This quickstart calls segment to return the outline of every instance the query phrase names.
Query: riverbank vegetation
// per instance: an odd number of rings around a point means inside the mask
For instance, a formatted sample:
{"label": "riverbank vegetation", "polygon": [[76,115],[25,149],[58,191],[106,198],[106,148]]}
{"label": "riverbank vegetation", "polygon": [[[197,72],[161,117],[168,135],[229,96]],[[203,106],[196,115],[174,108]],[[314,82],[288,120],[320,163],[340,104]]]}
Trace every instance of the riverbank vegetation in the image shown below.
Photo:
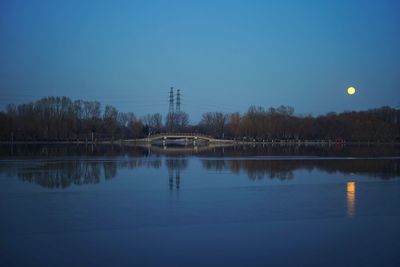
{"label": "riverbank vegetation", "polygon": [[208,112],[203,114],[201,121],[197,124],[190,124],[189,115],[183,112],[176,114],[167,114],[163,123],[163,116],[158,113],[139,117],[132,112],[120,112],[115,107],[107,105],[103,108],[99,102],[95,101],[72,100],[67,97],[47,97],[30,103],[15,105],[8,105],[5,111],[0,112],[0,139],[5,141],[16,140],[22,141],[43,140],[108,140],[141,138],[151,134],[163,132],[198,132],[219,138],[252,141],[295,140],[334,140],[382,142],[389,142],[400,141],[400,110],[389,107],[384,107],[362,111],[348,111],[340,113],[330,113],[319,116],[306,116],[296,115],[292,107],[284,106],[267,108],[252,106],[244,113],[238,113]]}

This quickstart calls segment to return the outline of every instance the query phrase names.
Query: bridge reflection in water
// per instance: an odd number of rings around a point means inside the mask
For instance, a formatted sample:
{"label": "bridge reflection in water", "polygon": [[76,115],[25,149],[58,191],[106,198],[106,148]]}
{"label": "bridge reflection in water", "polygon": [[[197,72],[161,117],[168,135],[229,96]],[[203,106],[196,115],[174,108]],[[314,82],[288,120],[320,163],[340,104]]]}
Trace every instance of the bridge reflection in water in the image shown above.
{"label": "bridge reflection in water", "polygon": [[351,218],[355,216],[355,197],[356,185],[354,181],[349,181],[351,182],[347,182],[347,215],[350,219]]}

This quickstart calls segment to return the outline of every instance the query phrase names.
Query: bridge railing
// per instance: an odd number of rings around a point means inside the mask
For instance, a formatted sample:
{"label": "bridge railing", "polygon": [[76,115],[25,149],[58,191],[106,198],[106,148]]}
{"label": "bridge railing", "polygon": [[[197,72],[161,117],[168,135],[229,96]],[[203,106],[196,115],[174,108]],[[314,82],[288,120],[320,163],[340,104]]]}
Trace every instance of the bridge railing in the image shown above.
{"label": "bridge railing", "polygon": [[156,138],[161,137],[167,136],[165,137],[172,136],[180,136],[184,137],[186,136],[201,137],[209,139],[213,139],[215,138],[211,136],[198,133],[157,133],[159,134],[151,135],[148,137],[152,139]]}

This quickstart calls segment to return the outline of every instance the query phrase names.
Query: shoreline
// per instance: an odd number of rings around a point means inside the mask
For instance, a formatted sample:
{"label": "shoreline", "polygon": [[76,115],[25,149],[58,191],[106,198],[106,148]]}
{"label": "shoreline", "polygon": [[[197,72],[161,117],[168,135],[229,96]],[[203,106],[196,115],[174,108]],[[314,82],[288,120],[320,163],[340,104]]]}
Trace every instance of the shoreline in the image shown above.
{"label": "shoreline", "polygon": [[[221,139],[215,139],[215,140],[201,144],[206,146],[209,145],[221,144],[222,145],[400,145],[400,142],[374,142],[358,141],[340,142],[320,140],[316,141],[298,141],[294,140],[280,141],[244,141]],[[54,141],[46,140],[48,141],[0,141],[0,145],[23,145],[27,144],[40,145],[68,145],[72,144],[79,145],[126,145],[130,146],[135,145],[139,146],[148,145],[154,145],[152,142],[141,139],[137,140],[124,140],[117,140],[97,141]],[[194,145],[189,143],[188,145]]]}

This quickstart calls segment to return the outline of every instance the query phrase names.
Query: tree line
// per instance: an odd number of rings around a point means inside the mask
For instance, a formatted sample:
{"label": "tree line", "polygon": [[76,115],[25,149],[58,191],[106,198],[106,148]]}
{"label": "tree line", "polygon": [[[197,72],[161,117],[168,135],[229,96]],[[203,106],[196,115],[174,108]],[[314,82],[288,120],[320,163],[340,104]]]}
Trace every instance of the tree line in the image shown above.
{"label": "tree line", "polygon": [[103,108],[99,102],[95,101],[72,100],[67,97],[47,97],[33,102],[16,105],[9,104],[5,110],[0,112],[0,140],[92,140],[110,140],[136,138],[141,138],[151,134],[163,132],[196,132],[220,138],[250,141],[301,140],[334,140],[359,141],[380,141],[385,142],[400,141],[400,110],[389,107],[384,107],[362,111],[348,111],[340,113],[329,113],[319,116],[304,116],[296,115],[293,108],[288,106],[281,106],[268,108],[252,106],[244,113],[205,112],[198,124],[191,125],[188,114],[183,112],[167,114],[163,124],[163,117],[160,113],[150,114],[140,117],[131,112],[120,112],[115,107],[107,105]]}
{"label": "tree line", "polygon": [[89,139],[93,138],[100,139],[133,138],[138,138],[143,136],[146,129],[144,125],[152,126],[155,131],[160,129],[162,124],[162,116],[159,114],[147,115],[142,118],[138,118],[134,113],[130,112],[126,113],[120,112],[113,106],[107,105],[103,109],[100,103],[96,101],[89,101],[77,100],[73,101],[67,97],[46,97],[34,102],[17,105],[7,105],[5,112],[0,112],[0,122],[2,126],[0,130],[0,139],[5,140],[64,140]]}
{"label": "tree line", "polygon": [[296,140],[328,140],[359,141],[378,141],[387,142],[400,141],[400,110],[389,107],[384,107],[362,111],[348,111],[341,113],[336,113],[332,112],[325,115],[315,117],[310,115],[304,116],[295,115],[293,108],[288,106],[272,107],[268,109],[261,107],[251,106],[246,113],[241,114],[237,112],[228,114],[220,112],[208,112],[203,115],[198,127],[201,132],[221,138],[229,138],[253,141]]}

